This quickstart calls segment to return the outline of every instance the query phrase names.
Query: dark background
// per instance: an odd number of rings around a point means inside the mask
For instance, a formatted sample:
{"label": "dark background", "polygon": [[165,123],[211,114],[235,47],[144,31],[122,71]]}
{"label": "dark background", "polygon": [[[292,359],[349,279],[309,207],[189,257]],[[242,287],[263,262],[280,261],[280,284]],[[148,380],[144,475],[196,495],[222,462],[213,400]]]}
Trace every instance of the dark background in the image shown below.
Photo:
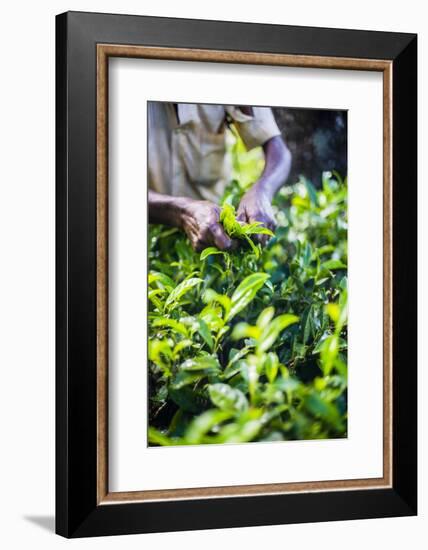
{"label": "dark background", "polygon": [[312,181],[317,187],[321,184],[321,172],[335,170],[343,177],[347,176],[347,111],[286,108],[273,107],[273,112],[284,139],[292,154],[292,165],[289,182],[294,183],[302,175]]}

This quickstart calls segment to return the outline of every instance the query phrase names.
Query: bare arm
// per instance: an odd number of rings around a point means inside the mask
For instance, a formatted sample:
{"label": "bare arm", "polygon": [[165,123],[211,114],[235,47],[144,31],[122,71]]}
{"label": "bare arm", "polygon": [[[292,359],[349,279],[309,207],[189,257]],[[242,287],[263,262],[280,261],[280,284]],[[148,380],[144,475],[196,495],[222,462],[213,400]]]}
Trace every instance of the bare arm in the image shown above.
{"label": "bare arm", "polygon": [[[265,157],[265,166],[260,178],[247,192],[241,200],[238,210],[238,219],[245,222],[250,223],[256,221],[261,222],[270,229],[274,229],[276,224],[273,210],[271,204],[274,196],[278,190],[287,180],[291,166],[291,154],[281,136],[275,136],[266,142],[263,146]],[[263,244],[267,243],[268,235],[259,235],[258,240]]]}
{"label": "bare arm", "polygon": [[186,199],[182,197],[174,197],[149,190],[148,196],[149,210],[148,208],[149,218],[149,223],[160,223],[177,227],[181,227],[181,214],[184,207]]}
{"label": "bare arm", "polygon": [[266,142],[263,146],[265,157],[265,166],[262,174],[260,178],[256,183],[257,188],[261,191],[266,194],[271,201],[279,188],[287,181],[291,166],[291,154],[281,136],[276,136]]}

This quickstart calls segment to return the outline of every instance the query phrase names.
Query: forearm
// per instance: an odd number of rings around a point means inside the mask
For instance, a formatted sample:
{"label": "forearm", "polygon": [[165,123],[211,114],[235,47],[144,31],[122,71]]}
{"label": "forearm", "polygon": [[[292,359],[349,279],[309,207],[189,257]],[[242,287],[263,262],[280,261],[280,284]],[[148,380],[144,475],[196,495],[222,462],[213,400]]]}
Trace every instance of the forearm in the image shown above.
{"label": "forearm", "polygon": [[181,227],[181,221],[183,208],[185,199],[181,197],[175,197],[149,190],[148,196],[149,214],[149,223],[158,223],[177,227]]}
{"label": "forearm", "polygon": [[265,166],[261,176],[254,186],[263,192],[271,201],[280,187],[285,184],[290,172],[291,164],[291,154],[281,136],[276,136],[267,142],[263,147],[265,158]]}

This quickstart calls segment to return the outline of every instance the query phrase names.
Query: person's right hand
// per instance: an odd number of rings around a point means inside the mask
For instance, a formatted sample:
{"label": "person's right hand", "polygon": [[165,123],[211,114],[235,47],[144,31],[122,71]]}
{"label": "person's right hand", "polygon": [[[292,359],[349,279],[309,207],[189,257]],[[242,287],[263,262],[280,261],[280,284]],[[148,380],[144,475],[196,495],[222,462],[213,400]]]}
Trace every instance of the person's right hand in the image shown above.
{"label": "person's right hand", "polygon": [[220,211],[220,207],[210,201],[189,199],[186,198],[181,206],[181,226],[190,240],[192,246],[195,251],[200,251],[209,246],[215,246],[221,250],[226,250],[232,247],[232,240],[228,237],[219,221]]}

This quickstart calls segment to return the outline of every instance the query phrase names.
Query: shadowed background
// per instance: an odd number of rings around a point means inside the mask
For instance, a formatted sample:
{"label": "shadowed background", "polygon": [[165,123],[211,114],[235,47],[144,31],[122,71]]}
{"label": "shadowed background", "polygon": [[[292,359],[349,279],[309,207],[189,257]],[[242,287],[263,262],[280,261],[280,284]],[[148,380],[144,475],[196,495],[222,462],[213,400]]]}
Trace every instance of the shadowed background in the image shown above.
{"label": "shadowed background", "polygon": [[292,154],[292,167],[288,182],[292,183],[298,180],[300,175],[306,176],[318,188],[321,183],[321,175],[323,171],[338,171],[342,177],[347,176],[347,112],[343,111],[308,109],[284,108],[273,107],[273,110],[277,123]]}

